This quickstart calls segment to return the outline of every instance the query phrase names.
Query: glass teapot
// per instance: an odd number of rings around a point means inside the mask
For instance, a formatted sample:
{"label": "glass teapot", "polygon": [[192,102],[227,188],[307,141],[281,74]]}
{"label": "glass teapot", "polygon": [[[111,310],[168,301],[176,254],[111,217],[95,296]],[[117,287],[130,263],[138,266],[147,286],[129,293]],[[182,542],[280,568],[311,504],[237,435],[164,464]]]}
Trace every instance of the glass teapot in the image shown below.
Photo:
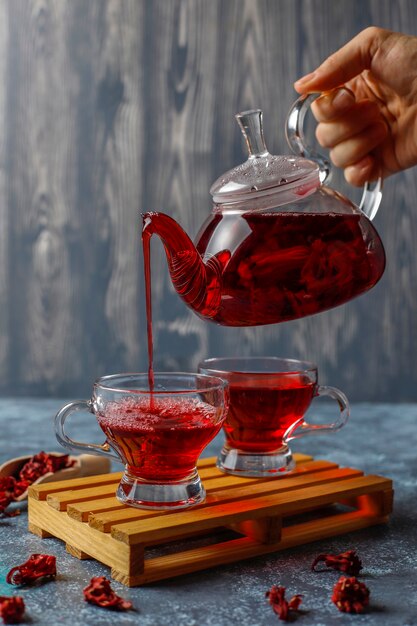
{"label": "glass teapot", "polygon": [[276,156],[269,154],[265,145],[261,110],[246,111],[236,115],[249,152],[248,160],[219,177],[209,189],[214,201],[212,212],[199,231],[194,244],[177,222],[163,213],[144,213],[143,218],[143,239],[145,246],[152,234],[157,234],[163,242],[173,285],[186,304],[201,317],[226,326],[252,326],[282,322],[321,312],[346,302],[373,287],[382,276],[385,266],[385,255],[380,237],[371,223],[381,200],[381,182],[366,186],[359,207],[342,195],[324,184],[330,173],[330,163],[306,145],[302,128],[305,114],[315,95],[299,98],[287,117],[286,134],[290,149],[302,156]]}

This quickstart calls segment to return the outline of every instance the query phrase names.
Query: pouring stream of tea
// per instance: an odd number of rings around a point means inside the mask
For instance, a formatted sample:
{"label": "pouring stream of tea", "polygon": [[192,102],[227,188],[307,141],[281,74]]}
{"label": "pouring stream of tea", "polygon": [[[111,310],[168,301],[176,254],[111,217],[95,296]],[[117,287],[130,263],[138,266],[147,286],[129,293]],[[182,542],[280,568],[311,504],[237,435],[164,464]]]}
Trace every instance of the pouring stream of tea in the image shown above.
{"label": "pouring stream of tea", "polygon": [[147,232],[144,224],[144,228],[142,234],[143,253],[144,263],[145,285],[146,308],[147,324],[148,359],[148,373],[149,389],[152,395],[154,388],[153,350],[152,316],[151,282],[150,245],[151,234]]}

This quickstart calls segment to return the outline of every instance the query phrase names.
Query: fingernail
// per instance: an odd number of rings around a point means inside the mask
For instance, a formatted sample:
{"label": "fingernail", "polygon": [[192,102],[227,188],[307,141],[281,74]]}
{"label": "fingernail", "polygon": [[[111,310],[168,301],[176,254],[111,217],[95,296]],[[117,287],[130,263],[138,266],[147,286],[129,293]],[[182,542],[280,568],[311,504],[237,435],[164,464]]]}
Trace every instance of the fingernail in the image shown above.
{"label": "fingernail", "polygon": [[366,155],[366,156],[356,163],[345,168],[344,173],[345,178],[348,183],[358,187],[362,186],[366,180],[373,180],[372,175],[374,163],[374,159],[370,155]]}
{"label": "fingernail", "polygon": [[332,107],[338,111],[342,111],[352,106],[354,100],[354,96],[348,90],[341,88],[343,89],[338,90],[336,94],[332,100]]}
{"label": "fingernail", "polygon": [[297,80],[294,84],[295,85],[300,86],[305,84],[311,81],[315,77],[316,73],[317,72],[312,72],[308,74]]}
{"label": "fingernail", "polygon": [[366,156],[356,163],[354,165],[355,168],[360,171],[368,169],[373,163],[373,162],[372,158],[368,155],[366,155]]}
{"label": "fingernail", "polygon": [[345,174],[353,173],[354,174],[359,174],[362,172],[366,172],[369,168],[373,166],[373,158],[369,155],[367,155],[359,161],[345,168]]}

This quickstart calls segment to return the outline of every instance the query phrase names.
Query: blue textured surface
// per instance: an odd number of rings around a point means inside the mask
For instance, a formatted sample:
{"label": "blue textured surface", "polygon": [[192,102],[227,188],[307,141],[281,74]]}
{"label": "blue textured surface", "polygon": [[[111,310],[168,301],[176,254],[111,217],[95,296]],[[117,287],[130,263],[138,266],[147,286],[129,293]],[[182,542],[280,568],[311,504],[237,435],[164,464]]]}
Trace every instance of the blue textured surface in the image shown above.
{"label": "blue textured surface", "polygon": [[[21,516],[0,521],[0,595],[21,594],[27,605],[27,622],[36,625],[106,626],[110,624],[153,626],[258,626],[280,623],[265,600],[264,594],[274,583],[286,586],[289,594],[304,594],[302,610],[295,620],[301,626],[341,626],[353,624],[363,626],[409,626],[417,624],[417,497],[417,405],[355,404],[352,409],[351,421],[343,431],[330,435],[307,438],[293,443],[293,450],[311,453],[316,457],[332,460],[343,466],[357,467],[368,473],[378,473],[395,479],[395,508],[389,524],[310,544],[278,553],[181,577],[140,588],[130,589],[114,582],[112,588],[135,604],[136,612],[117,614],[85,604],[81,591],[93,575],[109,575],[108,568],[94,561],[78,561],[67,554],[60,540],[39,538],[27,532],[27,516],[24,506]],[[12,457],[37,452],[41,449],[60,450],[53,433],[52,417],[64,401],[35,399],[1,399],[0,404],[0,463]],[[330,601],[331,590],[338,577],[336,572],[315,574],[310,571],[311,560],[321,552],[338,552],[355,547],[362,558],[364,567],[362,579],[371,590],[371,607],[365,615],[340,614]],[[57,555],[58,578],[41,586],[18,589],[5,584],[5,575],[11,566],[24,562],[34,551]],[[87,414],[74,423],[74,433],[84,440],[97,436],[98,429]],[[204,456],[215,454],[222,442],[220,436],[205,450]],[[330,417],[330,407],[325,405],[321,413],[324,419]]]}

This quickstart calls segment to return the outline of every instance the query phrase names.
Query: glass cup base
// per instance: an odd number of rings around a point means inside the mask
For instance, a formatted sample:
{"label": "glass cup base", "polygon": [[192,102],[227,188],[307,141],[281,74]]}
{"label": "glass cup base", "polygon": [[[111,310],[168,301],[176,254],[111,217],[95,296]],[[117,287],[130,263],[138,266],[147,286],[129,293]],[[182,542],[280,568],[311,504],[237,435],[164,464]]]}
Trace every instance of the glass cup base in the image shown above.
{"label": "glass cup base", "polygon": [[222,471],[229,474],[248,477],[278,477],[286,474],[294,470],[296,464],[289,448],[285,445],[278,449],[270,452],[262,453],[253,453],[233,448],[225,444],[217,460],[216,466]]}
{"label": "glass cup base", "polygon": [[206,494],[200,478],[196,470],[184,480],[160,482],[146,480],[134,475],[126,470],[117,489],[116,496],[121,503],[138,508],[152,510],[170,510],[188,508],[204,501]]}

